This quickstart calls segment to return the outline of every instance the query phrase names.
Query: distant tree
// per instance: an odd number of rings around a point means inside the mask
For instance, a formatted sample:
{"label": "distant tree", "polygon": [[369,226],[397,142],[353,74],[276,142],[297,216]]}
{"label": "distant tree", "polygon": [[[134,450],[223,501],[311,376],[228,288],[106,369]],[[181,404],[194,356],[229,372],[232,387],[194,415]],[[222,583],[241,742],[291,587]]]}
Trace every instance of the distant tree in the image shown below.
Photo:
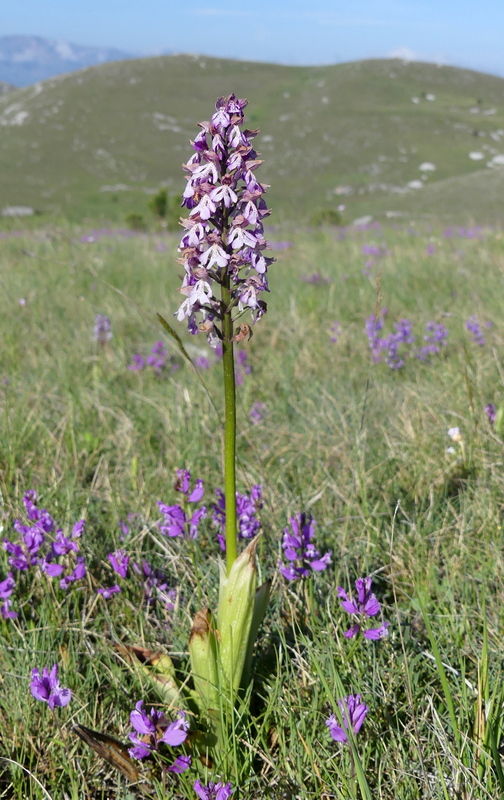
{"label": "distant tree", "polygon": [[149,203],[149,208],[159,219],[164,220],[166,219],[169,203],[168,194],[166,188],[162,188],[154,195]]}
{"label": "distant tree", "polygon": [[162,188],[152,197],[149,203],[149,208],[154,215],[159,219],[164,227],[171,231],[175,231],[179,229],[180,206],[180,198],[175,195],[169,195],[166,188]]}
{"label": "distant tree", "polygon": [[131,230],[139,231],[143,231],[147,230],[147,225],[143,215],[137,212],[132,212],[127,215],[125,219],[126,223]]}

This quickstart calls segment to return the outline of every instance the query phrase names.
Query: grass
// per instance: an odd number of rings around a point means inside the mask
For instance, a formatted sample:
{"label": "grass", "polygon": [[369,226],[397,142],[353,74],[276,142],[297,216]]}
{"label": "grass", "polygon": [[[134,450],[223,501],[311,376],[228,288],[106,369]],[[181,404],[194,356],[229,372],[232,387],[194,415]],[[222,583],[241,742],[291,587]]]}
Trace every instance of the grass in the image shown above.
{"label": "grass", "polygon": [[[274,576],[271,608],[258,642],[250,722],[237,719],[235,735],[229,737],[228,774],[222,762],[209,771],[195,758],[190,776],[155,785],[153,796],[194,797],[193,779],[220,776],[240,787],[239,796],[273,798],[494,799],[504,793],[499,751],[502,744],[502,640],[504,583],[502,441],[485,417],[486,403],[503,404],[501,292],[504,257],[502,232],[487,227],[473,240],[420,224],[315,232],[287,226],[269,231],[269,240],[292,240],[271,270],[270,310],[244,347],[253,369],[239,389],[239,490],[263,486],[261,563],[264,576]],[[0,377],[0,478],[4,538],[13,539],[12,521],[23,517],[22,494],[31,487],[65,531],[80,517],[87,518],[82,547],[89,570],[87,579],[66,594],[45,576],[20,575],[14,603],[19,619],[1,621],[0,797],[128,798],[140,795],[69,730],[78,723],[126,741],[133,704],[167,706],[161,684],[132,663],[123,647],[131,644],[170,654],[182,676],[188,668],[187,641],[191,618],[202,605],[216,606],[219,549],[209,523],[193,545],[159,535],[157,499],[173,503],[175,469],[186,467],[205,481],[207,506],[221,481],[220,366],[217,361],[199,377],[173,349],[179,368],[159,378],[151,371],[129,372],[132,353],[146,354],[162,334],[155,312],[169,320],[177,305],[176,237],[162,233],[81,243],[85,229],[62,221],[0,240],[0,277],[5,300],[0,326],[3,356]],[[449,345],[430,364],[410,359],[401,371],[370,362],[364,319],[386,305],[389,319],[412,318],[419,339],[428,320],[444,321],[449,330]],[[290,516],[303,509],[316,517],[318,549],[333,551],[333,565],[303,585],[285,583],[276,570],[283,530]],[[96,588],[116,582],[106,554],[120,545],[120,523],[130,512],[138,516],[124,545],[137,564],[145,558],[164,570],[177,595],[174,609],[145,606],[141,584],[132,577],[122,583],[123,592],[104,602]],[[390,625],[388,638],[380,642],[347,640],[343,634],[349,624],[336,592],[369,574]],[[324,723],[343,695],[360,692],[370,711],[351,748],[333,742]],[[73,690],[72,704],[56,711],[63,731],[29,692],[31,668],[59,663],[61,684]],[[483,348],[473,344],[464,323],[472,315],[493,323]],[[102,349],[92,339],[95,314],[110,316],[114,338]],[[365,276],[362,244],[384,245],[388,251]],[[208,353],[203,341],[180,331],[191,357]],[[256,426],[247,417],[253,401],[265,403],[268,415]],[[460,426],[465,446],[447,454],[451,426]],[[332,282],[307,285],[300,276],[318,272]],[[330,325],[339,320],[342,332],[337,344],[330,342]],[[0,580],[8,573],[7,554],[1,551]]]}
{"label": "grass", "polygon": [[[484,223],[503,219],[497,197],[502,191],[503,170],[486,169],[486,162],[501,152],[504,138],[503,79],[462,69],[393,60],[376,60],[320,67],[293,67],[190,56],[171,56],[111,63],[56,78],[0,97],[0,122],[2,126],[0,207],[25,204],[48,217],[63,214],[73,222],[96,217],[123,222],[128,213],[146,213],[149,191],[156,191],[161,184],[178,194],[180,166],[190,155],[189,142],[198,132],[194,121],[209,118],[209,99],[234,92],[249,99],[248,125],[261,130],[258,148],[269,167],[264,179],[271,183],[271,204],[278,218],[309,220],[314,213],[345,203],[348,221],[368,213],[382,218],[386,211],[422,214],[435,220],[443,215],[462,223],[471,218]],[[425,188],[400,195],[396,192],[421,177],[420,164],[433,162],[437,171],[426,174]],[[480,188],[476,197],[467,181],[475,173]],[[471,161],[469,152],[482,151],[483,161]],[[336,194],[347,187],[349,195]],[[487,182],[496,189],[485,190]]]}

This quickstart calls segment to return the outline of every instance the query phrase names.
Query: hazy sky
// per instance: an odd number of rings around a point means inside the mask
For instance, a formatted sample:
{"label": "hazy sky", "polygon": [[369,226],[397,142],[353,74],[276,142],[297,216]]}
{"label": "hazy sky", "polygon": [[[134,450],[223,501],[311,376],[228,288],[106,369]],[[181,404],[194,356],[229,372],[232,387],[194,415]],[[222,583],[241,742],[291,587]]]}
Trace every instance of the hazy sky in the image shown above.
{"label": "hazy sky", "polygon": [[27,34],[65,40],[79,44],[114,46],[125,51],[147,55],[169,51],[199,53],[218,56],[294,64],[324,64],[373,57],[396,55],[463,66],[504,75],[504,0],[332,0],[227,0],[59,0],[0,0],[0,35]]}

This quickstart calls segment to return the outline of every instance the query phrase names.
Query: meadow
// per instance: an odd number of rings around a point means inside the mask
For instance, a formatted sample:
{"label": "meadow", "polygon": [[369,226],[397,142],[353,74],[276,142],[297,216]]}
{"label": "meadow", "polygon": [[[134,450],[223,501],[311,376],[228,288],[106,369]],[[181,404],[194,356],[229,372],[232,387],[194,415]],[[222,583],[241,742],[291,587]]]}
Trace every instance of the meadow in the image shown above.
{"label": "meadow", "polygon": [[[238,346],[238,492],[261,486],[260,545],[262,578],[272,577],[272,599],[256,645],[250,714],[229,738],[227,766],[194,756],[196,746],[184,745],[193,758],[189,772],[156,776],[142,763],[140,784],[131,784],[82,742],[71,728],[79,724],[128,742],[130,714],[140,699],[146,708],[167,709],[167,673],[147,663],[155,653],[169,654],[181,679],[188,674],[187,641],[192,617],[201,607],[216,605],[220,549],[211,513],[200,522],[197,538],[166,537],[158,504],[179,503],[174,485],[180,468],[204,482],[204,504],[209,510],[222,483],[221,362],[202,339],[178,330],[194,368],[157,321],[157,311],[171,324],[179,302],[178,236],[156,228],[142,234],[62,221],[26,228],[3,221],[0,236],[0,279],[2,290],[0,389],[0,474],[2,539],[15,543],[26,520],[24,494],[35,489],[39,508],[47,510],[64,536],[83,518],[85,528],[62,558],[67,576],[82,557],[87,573],[66,584],[37,567],[14,570],[8,550],[0,549],[0,585],[6,618],[0,618],[0,798],[194,798],[194,779],[231,781],[237,798],[491,799],[504,796],[502,638],[504,622],[503,433],[499,410],[504,404],[502,297],[504,238],[497,226],[462,227],[410,222],[313,229],[287,224],[265,229],[278,261],[270,268],[269,313]],[[283,530],[302,512],[316,520],[315,543],[320,553],[332,552],[330,566],[302,580],[288,582],[280,572]],[[357,579],[369,576],[381,609],[375,620],[389,623],[386,636],[378,641],[344,635],[354,619],[341,605],[340,586],[350,595]],[[369,710],[361,727],[346,743],[333,740],[326,724],[343,696],[359,694]],[[32,670],[55,665],[73,699],[53,712],[30,693]],[[121,550],[130,558],[122,576],[108,556]],[[4,582],[11,571],[17,584],[11,592]],[[97,314],[111,323],[95,332]]]}

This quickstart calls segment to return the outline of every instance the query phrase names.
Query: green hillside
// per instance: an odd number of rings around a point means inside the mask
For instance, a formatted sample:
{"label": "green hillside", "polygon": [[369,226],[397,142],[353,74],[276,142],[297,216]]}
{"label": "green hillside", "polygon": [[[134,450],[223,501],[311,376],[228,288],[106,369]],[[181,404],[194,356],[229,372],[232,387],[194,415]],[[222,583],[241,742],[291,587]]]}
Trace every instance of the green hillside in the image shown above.
{"label": "green hillside", "polygon": [[[498,165],[504,150],[504,79],[456,68],[381,59],[322,67],[291,67],[188,56],[170,56],[106,64],[54,79],[0,97],[0,205],[28,205],[43,213],[64,213],[75,220],[83,215],[123,219],[126,212],[146,209],[147,193],[163,184],[178,194],[184,184],[180,165],[191,153],[189,141],[197,132],[196,121],[209,117],[216,97],[233,91],[249,99],[248,125],[262,129],[257,146],[266,162],[260,171],[261,179],[271,185],[270,200],[277,220],[284,216],[308,217],[317,209],[345,204],[348,220],[360,215],[403,211],[489,220],[500,216],[499,200],[504,188],[504,168]],[[412,181],[424,188],[407,187]],[[419,170],[422,164],[436,168]]]}

